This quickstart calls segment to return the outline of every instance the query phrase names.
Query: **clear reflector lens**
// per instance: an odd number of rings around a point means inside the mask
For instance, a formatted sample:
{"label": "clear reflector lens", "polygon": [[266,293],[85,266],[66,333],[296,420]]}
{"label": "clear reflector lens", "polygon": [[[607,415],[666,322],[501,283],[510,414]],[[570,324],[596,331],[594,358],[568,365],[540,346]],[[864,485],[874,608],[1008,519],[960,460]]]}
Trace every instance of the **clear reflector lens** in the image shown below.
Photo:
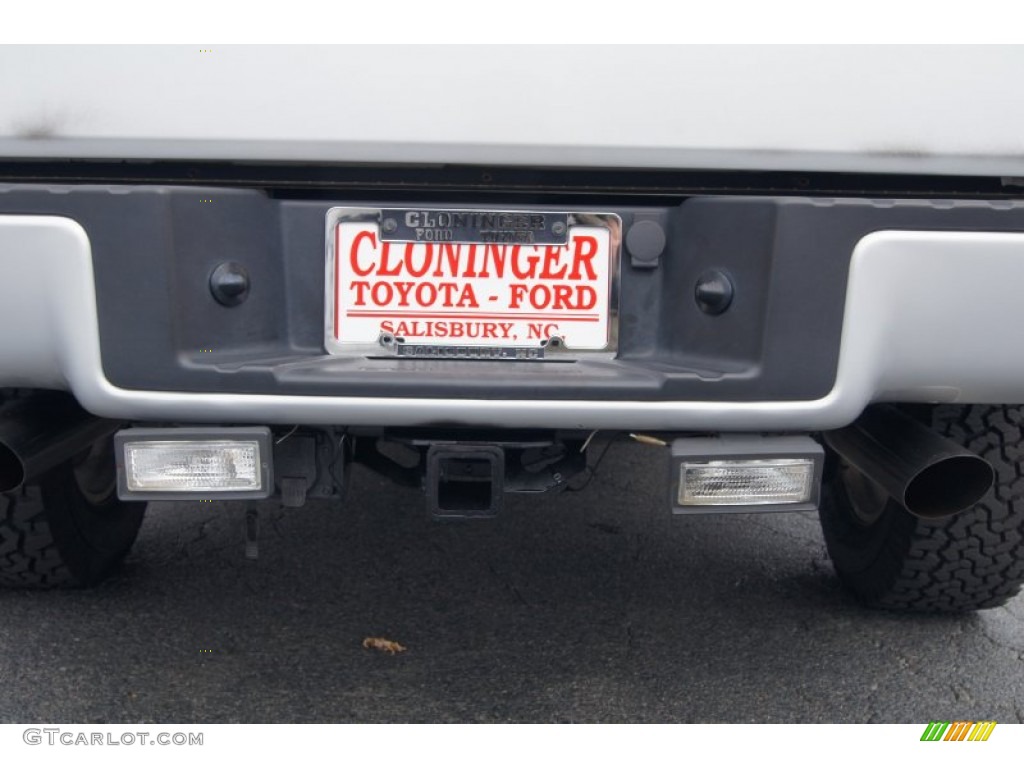
{"label": "clear reflector lens", "polygon": [[124,444],[126,485],[129,491],[199,492],[228,491],[261,491],[261,468],[259,442],[255,441],[221,441],[168,441],[128,442]]}
{"label": "clear reflector lens", "polygon": [[680,468],[679,506],[686,506],[783,504],[808,502],[812,496],[814,464],[812,459],[772,459],[768,460],[726,460],[702,462],[684,462]]}

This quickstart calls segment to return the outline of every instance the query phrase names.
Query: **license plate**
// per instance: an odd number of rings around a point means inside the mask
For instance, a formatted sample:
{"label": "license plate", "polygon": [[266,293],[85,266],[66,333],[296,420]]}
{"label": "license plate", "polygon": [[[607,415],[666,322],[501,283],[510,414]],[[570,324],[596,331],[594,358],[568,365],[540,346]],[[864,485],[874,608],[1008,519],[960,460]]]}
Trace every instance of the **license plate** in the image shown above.
{"label": "license plate", "polygon": [[367,354],[432,357],[535,359],[551,354],[605,352],[614,350],[614,284],[618,270],[621,224],[616,214],[527,211],[338,208],[330,209],[327,219],[326,349],[333,354]]}

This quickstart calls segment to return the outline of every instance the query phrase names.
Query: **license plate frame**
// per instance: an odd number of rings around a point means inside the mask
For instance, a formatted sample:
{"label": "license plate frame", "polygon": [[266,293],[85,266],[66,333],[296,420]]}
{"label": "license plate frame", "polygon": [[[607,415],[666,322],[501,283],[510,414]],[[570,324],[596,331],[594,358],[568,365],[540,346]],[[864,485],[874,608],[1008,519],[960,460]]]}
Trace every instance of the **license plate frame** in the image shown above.
{"label": "license plate frame", "polygon": [[[476,208],[400,208],[335,206],[326,215],[324,344],[327,354],[345,356],[528,361],[598,356],[615,357],[618,337],[618,305],[622,239],[622,221],[616,213]],[[444,289],[430,309],[421,304],[408,309],[417,294],[429,298]],[[462,312],[467,304],[465,290],[467,284],[472,298],[467,306],[486,312]],[[392,303],[373,304],[382,296],[388,296]],[[547,307],[539,311],[534,304],[548,299]],[[394,303],[404,289],[404,306]],[[483,268],[473,266],[479,253]],[[476,296],[482,289],[487,306]],[[463,306],[452,306],[456,294]]]}

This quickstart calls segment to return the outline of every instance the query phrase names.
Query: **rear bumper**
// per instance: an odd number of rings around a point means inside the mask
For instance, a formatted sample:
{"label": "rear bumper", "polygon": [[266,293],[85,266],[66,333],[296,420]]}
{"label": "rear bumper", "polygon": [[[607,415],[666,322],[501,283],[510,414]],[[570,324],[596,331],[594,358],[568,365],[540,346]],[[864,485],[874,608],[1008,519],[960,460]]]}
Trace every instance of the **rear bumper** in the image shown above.
{"label": "rear bumper", "polygon": [[[651,337],[663,345],[645,357],[639,335],[620,361],[579,368],[567,376],[514,363],[434,362],[422,369],[367,365],[328,357],[294,342],[294,289],[286,285],[280,326],[266,331],[300,354],[244,378],[245,360],[268,354],[262,337],[247,351],[244,339],[259,332],[240,327],[229,357],[204,368],[180,341],[190,331],[178,313],[166,325],[134,329],[141,344],[168,342],[167,368],[183,385],[162,375],[132,347],[133,327],[111,332],[113,305],[149,288],[138,281],[110,279],[110,262],[97,266],[94,227],[67,216],[0,214],[0,385],[68,389],[91,413],[112,418],[151,421],[418,426],[542,427],[571,429],[752,430],[819,430],[847,425],[872,401],[969,402],[1018,402],[1024,400],[1024,338],[1017,331],[1024,320],[1018,285],[1024,284],[1024,234],[1012,231],[938,231],[949,212],[925,205],[937,230],[886,229],[886,208],[860,203],[870,221],[846,253],[821,255],[843,274],[838,293],[823,280],[820,296],[810,295],[807,279],[786,272],[801,265],[772,251],[760,284],[747,287],[761,312],[729,339],[754,339],[732,357],[710,358],[711,376],[670,366],[689,359],[663,327],[653,329]],[[164,302],[188,314],[189,295],[172,273],[188,256],[177,251],[174,263],[149,262],[150,283],[172,286]],[[998,220],[1000,229],[1024,228],[1019,206],[972,204],[963,208]],[[786,314],[776,304],[808,293],[802,312]],[[323,365],[312,382],[289,380],[290,371]],[[822,345],[829,332],[828,304],[834,305],[835,342]],[[685,303],[692,288],[680,279],[677,301]],[[668,281],[658,289],[659,302],[672,295]],[[806,324],[821,314],[821,333]],[[802,247],[813,254],[815,241],[804,237]],[[705,335],[692,337],[694,345],[711,343]],[[673,316],[669,305],[655,319]],[[99,289],[97,272],[108,271]],[[373,384],[359,387],[361,374]],[[415,396],[419,380],[426,396]],[[286,273],[285,282],[303,279]],[[799,396],[819,389],[821,396]],[[734,373],[721,370],[736,362]],[[559,379],[572,378],[569,389]]]}

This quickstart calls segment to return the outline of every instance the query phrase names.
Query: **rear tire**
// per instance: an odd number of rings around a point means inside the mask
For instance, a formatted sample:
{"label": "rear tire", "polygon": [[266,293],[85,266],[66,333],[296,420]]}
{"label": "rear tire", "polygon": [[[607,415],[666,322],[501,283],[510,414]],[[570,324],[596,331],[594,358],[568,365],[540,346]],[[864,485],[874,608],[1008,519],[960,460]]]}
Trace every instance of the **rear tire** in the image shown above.
{"label": "rear tire", "polygon": [[833,453],[829,455],[828,479],[823,490],[820,517],[826,544],[840,581],[864,602],[875,607],[926,612],[960,612],[1000,606],[1018,593],[1024,577],[1024,406],[939,406],[921,409],[922,416],[936,431],[982,456],[994,467],[996,478],[993,488],[971,509],[943,519],[927,520],[915,517]]}
{"label": "rear tire", "polygon": [[123,560],[133,544],[142,521],[145,504],[118,501],[113,471],[113,449],[110,440],[103,440],[74,460],[56,467],[33,484],[0,496],[0,586],[39,588],[67,586],[90,586],[102,580]]}

